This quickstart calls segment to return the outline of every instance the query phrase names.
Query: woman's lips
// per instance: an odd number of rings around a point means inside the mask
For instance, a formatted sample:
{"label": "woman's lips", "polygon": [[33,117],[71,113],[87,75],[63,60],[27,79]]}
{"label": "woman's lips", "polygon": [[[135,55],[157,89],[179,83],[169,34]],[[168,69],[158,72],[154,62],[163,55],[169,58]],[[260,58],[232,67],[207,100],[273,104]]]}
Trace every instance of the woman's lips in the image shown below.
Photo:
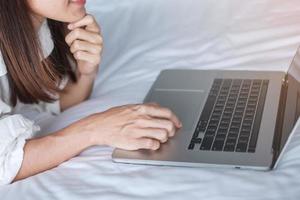
{"label": "woman's lips", "polygon": [[87,0],[70,0],[71,3],[77,3],[75,4],[85,5],[86,1]]}

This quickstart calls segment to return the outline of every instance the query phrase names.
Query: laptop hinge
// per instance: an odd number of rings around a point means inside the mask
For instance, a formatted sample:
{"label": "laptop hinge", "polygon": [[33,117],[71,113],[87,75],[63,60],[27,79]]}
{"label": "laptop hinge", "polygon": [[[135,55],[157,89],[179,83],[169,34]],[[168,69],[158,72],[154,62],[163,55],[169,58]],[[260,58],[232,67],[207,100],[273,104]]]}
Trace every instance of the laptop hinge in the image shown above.
{"label": "laptop hinge", "polygon": [[281,88],[280,97],[277,115],[276,121],[275,132],[273,140],[273,160],[272,167],[274,166],[278,157],[280,153],[281,143],[284,120],[284,117],[286,104],[288,87],[288,74],[286,74],[284,79],[282,80],[282,84]]}

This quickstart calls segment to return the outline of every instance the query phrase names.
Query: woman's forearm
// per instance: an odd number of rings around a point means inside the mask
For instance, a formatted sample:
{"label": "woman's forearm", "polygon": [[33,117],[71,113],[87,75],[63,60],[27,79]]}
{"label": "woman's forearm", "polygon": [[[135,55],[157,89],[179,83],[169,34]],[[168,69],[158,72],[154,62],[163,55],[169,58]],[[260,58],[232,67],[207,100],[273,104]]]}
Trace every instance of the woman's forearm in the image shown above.
{"label": "woman's forearm", "polygon": [[[28,140],[24,148],[24,156],[23,160],[22,165],[16,177],[15,176],[15,181],[28,177],[52,168],[57,166],[63,162],[75,156],[90,146],[95,145],[92,140],[90,134],[86,133],[82,131],[80,126],[72,125],[68,127],[50,135],[40,138]],[[60,104],[62,111],[81,102],[85,100],[90,96],[92,89],[94,80],[96,75],[92,76],[78,76],[78,82],[73,84],[73,83],[68,84],[64,92],[60,94]]]}
{"label": "woman's forearm", "polygon": [[64,91],[60,94],[60,106],[62,111],[63,111],[82,102],[89,98],[91,94],[93,86],[94,81],[96,76],[96,74],[94,75],[89,75],[91,76],[84,75],[78,76],[78,80],[77,83],[69,83],[66,87]]}
{"label": "woman's forearm", "polygon": [[71,126],[55,133],[51,135],[36,139],[28,140],[24,148],[24,155],[22,164],[20,169],[14,181],[26,178],[44,171],[55,167],[67,160],[77,155],[85,149],[93,145],[94,145],[92,139],[88,133],[85,133],[76,127],[71,127]]}

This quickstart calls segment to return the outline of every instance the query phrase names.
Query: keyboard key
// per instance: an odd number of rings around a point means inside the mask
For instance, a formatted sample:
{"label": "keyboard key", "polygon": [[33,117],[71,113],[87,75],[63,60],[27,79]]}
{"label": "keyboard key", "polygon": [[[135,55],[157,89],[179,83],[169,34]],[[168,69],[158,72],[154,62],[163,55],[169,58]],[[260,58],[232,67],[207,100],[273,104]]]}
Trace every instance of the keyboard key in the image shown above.
{"label": "keyboard key", "polygon": [[240,137],[249,137],[251,133],[250,131],[241,131],[240,133]]}
{"label": "keyboard key", "polygon": [[200,150],[210,150],[214,139],[214,137],[209,137],[205,136],[201,145]]}
{"label": "keyboard key", "polygon": [[236,141],[237,141],[237,137],[230,137],[228,136],[226,140],[226,146],[227,144],[231,144],[235,145]]}
{"label": "keyboard key", "polygon": [[243,137],[240,136],[238,140],[238,143],[242,143],[245,144],[243,143],[248,144],[249,136],[241,136]]}
{"label": "keyboard key", "polygon": [[216,120],[212,120],[209,122],[209,126],[212,127],[217,127],[219,123],[220,122]]}
{"label": "keyboard key", "polygon": [[216,126],[209,126],[207,129],[208,132],[216,132],[217,128]]}
{"label": "keyboard key", "polygon": [[236,148],[236,152],[246,152],[247,150],[247,143],[238,143]]}
{"label": "keyboard key", "polygon": [[190,143],[188,147],[189,150],[193,150],[195,146],[195,144],[191,142]]}
{"label": "keyboard key", "polygon": [[223,150],[223,146],[224,142],[218,141],[219,142],[215,142],[212,148],[213,151],[222,151]]}
{"label": "keyboard key", "polygon": [[215,131],[206,131],[205,134],[205,136],[210,137],[214,137],[216,133]]}
{"label": "keyboard key", "polygon": [[235,127],[231,127],[229,131],[231,133],[239,133],[239,128]]}
{"label": "keyboard key", "polygon": [[229,134],[227,138],[227,141],[232,141],[236,142],[238,135],[239,134]]}
{"label": "keyboard key", "polygon": [[224,151],[229,152],[234,152],[235,148],[235,145],[230,145],[226,144],[224,148]]}
{"label": "keyboard key", "polygon": [[191,140],[190,144],[188,148],[189,150],[193,150],[194,149],[196,144],[200,144],[202,140],[201,138],[196,138],[198,139],[192,139],[192,142]]}
{"label": "keyboard key", "polygon": [[239,129],[241,125],[241,120],[239,121],[232,121],[231,126],[231,128],[235,128]]}

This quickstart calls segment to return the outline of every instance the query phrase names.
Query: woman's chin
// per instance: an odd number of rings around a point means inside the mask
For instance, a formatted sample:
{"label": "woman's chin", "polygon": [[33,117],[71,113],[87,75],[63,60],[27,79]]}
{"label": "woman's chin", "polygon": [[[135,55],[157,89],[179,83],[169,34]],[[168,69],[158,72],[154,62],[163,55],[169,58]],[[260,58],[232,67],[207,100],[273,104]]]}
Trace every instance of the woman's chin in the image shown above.
{"label": "woman's chin", "polygon": [[70,17],[65,21],[70,23],[75,22],[81,19],[85,16],[86,16],[86,11],[87,10],[83,9],[79,11],[77,11],[75,12],[70,15]]}

